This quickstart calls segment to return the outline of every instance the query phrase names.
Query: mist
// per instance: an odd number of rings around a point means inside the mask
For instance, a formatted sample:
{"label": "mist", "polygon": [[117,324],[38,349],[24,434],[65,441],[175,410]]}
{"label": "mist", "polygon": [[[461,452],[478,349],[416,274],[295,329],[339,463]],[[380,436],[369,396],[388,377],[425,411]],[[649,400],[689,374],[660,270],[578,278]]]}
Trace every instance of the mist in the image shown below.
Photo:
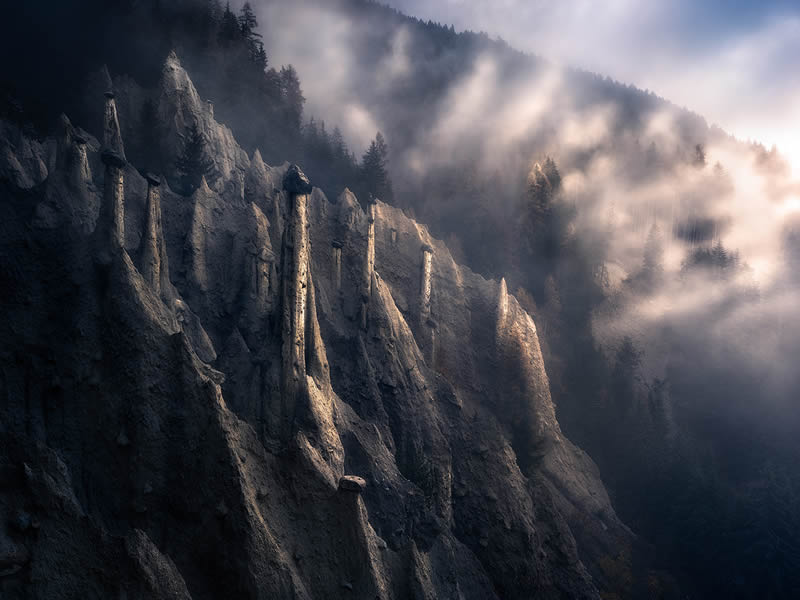
{"label": "mist", "polygon": [[[785,158],[758,145],[741,142],[675,106],[643,94],[633,99],[643,106],[631,117],[613,95],[597,102],[585,99],[588,76],[540,59],[508,56],[500,45],[488,43],[486,49],[471,48],[468,60],[445,53],[427,53],[427,43],[413,25],[399,19],[394,27],[387,27],[385,19],[355,18],[334,3],[329,4],[265,2],[259,5],[268,51],[274,62],[295,64],[304,83],[307,113],[341,128],[350,148],[361,153],[378,130],[387,133],[391,152],[390,166],[396,188],[417,195],[430,173],[455,165],[468,164],[484,177],[501,174],[503,188],[493,200],[505,216],[526,186],[526,176],[546,154],[555,158],[564,181],[564,201],[577,207],[574,236],[603,237],[607,242],[606,266],[610,279],[610,296],[641,267],[642,254],[649,231],[656,227],[663,239],[663,285],[643,298],[648,323],[685,318],[709,304],[707,295],[738,294],[743,276],[747,278],[747,288],[758,289],[756,304],[744,315],[724,315],[729,324],[771,313],[792,305],[785,300],[786,230],[800,208],[800,189]],[[742,272],[723,288],[682,278],[684,260],[699,243],[719,243],[742,258]],[[605,342],[610,330],[638,329],[643,310],[633,300],[629,310],[616,315],[613,325],[598,326],[597,335]],[[401,99],[422,80],[439,78],[447,83],[435,94],[419,93],[427,102],[409,107]],[[712,225],[707,239],[689,241],[676,234],[683,225],[702,220]],[[380,53],[364,58],[363,50],[376,38],[381,40]],[[752,344],[749,359],[767,360],[758,344]],[[697,144],[703,147],[702,165],[692,161]],[[628,15],[624,2],[607,14],[608,21],[620,11]],[[649,13],[636,18],[652,20],[659,15]],[[314,31],[313,35],[297,36],[296,30]],[[642,347],[650,346],[649,340],[639,334]],[[732,68],[721,58],[724,74]],[[680,291],[673,287],[681,279]]]}
{"label": "mist", "polygon": [[454,23],[458,29],[483,30],[507,40],[517,48],[544,56],[561,64],[580,67],[649,89],[673,101],[696,110],[741,139],[757,140],[769,147],[775,144],[796,165],[800,163],[800,149],[792,133],[800,124],[797,99],[800,92],[793,59],[798,53],[798,30],[800,19],[796,4],[780,0],[736,2],[735,6],[714,2],[654,2],[644,5],[623,0],[598,4],[570,1],[555,3],[511,1],[500,4],[481,0],[429,3],[416,0],[393,0],[388,4],[425,19]]}

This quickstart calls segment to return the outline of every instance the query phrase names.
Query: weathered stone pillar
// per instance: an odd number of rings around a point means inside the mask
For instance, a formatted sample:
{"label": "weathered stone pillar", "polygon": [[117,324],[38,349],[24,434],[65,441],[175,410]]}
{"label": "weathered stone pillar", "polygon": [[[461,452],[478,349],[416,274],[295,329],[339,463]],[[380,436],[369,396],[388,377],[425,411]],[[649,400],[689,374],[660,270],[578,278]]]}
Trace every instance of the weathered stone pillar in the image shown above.
{"label": "weathered stone pillar", "polygon": [[342,249],[343,245],[341,241],[332,241],[332,279],[334,284],[334,288],[337,293],[341,292]]}
{"label": "weathered stone pillar", "polygon": [[505,329],[509,306],[509,302],[506,281],[504,277],[500,281],[498,292],[497,307],[496,329],[498,341]]}
{"label": "weathered stone pillar", "polygon": [[145,177],[148,184],[146,215],[146,221],[142,241],[141,262],[142,276],[151,286],[157,295],[162,295],[168,292],[170,283],[169,276],[168,260],[163,233],[161,205],[160,178],[152,173],[147,173]]}
{"label": "weathered stone pillar", "polygon": [[367,297],[371,297],[372,287],[372,277],[374,272],[375,262],[375,228],[376,200],[370,196],[367,212],[368,220],[367,245],[366,257],[364,265],[364,278],[362,290]]}
{"label": "weathered stone pillar", "polygon": [[420,323],[424,325],[430,317],[431,311],[432,279],[432,256],[433,250],[431,246],[426,244],[422,246],[422,255],[421,278],[419,306],[420,314]]}
{"label": "weathered stone pillar", "polygon": [[366,256],[363,264],[362,281],[360,288],[361,298],[360,321],[361,327],[365,331],[368,326],[368,306],[372,293],[372,280],[374,272],[375,258],[375,218],[376,200],[370,196],[367,211],[368,223]]}
{"label": "weathered stone pillar", "polygon": [[56,138],[56,170],[64,170],[67,174],[67,180],[74,189],[83,190],[87,182],[91,180],[91,171],[89,165],[86,147],[88,139],[80,133],[71,123],[67,116],[62,114],[59,119],[59,125]]}
{"label": "weathered stone pillar", "polygon": [[72,136],[75,143],[75,163],[71,169],[71,178],[72,182],[76,187],[84,185],[86,182],[91,181],[92,176],[87,153],[87,147],[88,139],[77,133]]}
{"label": "weathered stone pillar", "polygon": [[307,207],[308,196],[312,190],[310,182],[297,165],[291,165],[284,178],[283,187],[289,197],[290,213],[284,238],[283,262],[284,266],[283,323],[282,340],[283,378],[283,416],[284,436],[288,438],[291,434],[293,424],[298,393],[305,386],[306,370],[306,310],[310,246],[308,236]]}
{"label": "weathered stone pillar", "polygon": [[70,166],[71,158],[71,148],[74,141],[75,130],[67,116],[62,113],[59,118],[59,126],[57,130],[56,141],[56,170],[67,168]]}
{"label": "weathered stone pillar", "polygon": [[396,246],[397,244],[397,230],[393,228],[390,231],[390,242],[392,246]]}
{"label": "weathered stone pillar", "polygon": [[210,118],[214,120],[214,104],[212,100],[207,100],[207,106]]}
{"label": "weathered stone pillar", "polygon": [[438,325],[434,320],[429,318],[426,322],[428,329],[429,336],[426,354],[426,359],[430,367],[433,368],[435,364],[436,353],[437,333]]}
{"label": "weathered stone pillar", "polygon": [[107,249],[113,253],[120,249],[124,248],[125,241],[124,220],[124,184],[123,169],[126,163],[120,155],[111,149],[106,148],[101,153],[101,159],[105,166],[104,177],[104,192],[99,223],[104,230],[100,232],[104,237],[103,243],[107,244]]}
{"label": "weathered stone pillar", "polygon": [[113,150],[125,161],[125,156],[115,101],[115,94],[110,91],[105,93],[105,106],[103,136],[103,147]]}

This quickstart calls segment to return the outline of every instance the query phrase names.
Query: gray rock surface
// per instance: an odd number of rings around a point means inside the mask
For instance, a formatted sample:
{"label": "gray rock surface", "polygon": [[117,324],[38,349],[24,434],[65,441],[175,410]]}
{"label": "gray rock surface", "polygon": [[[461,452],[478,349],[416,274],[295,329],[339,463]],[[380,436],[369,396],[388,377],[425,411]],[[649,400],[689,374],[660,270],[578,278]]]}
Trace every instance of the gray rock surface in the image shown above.
{"label": "gray rock surface", "polygon": [[[174,53],[166,61],[158,102],[167,148],[174,149],[194,122],[208,138],[215,171],[190,198],[175,195],[164,182],[157,188],[127,165],[100,166],[99,145],[64,121],[59,140],[31,146],[2,125],[5,170],[0,207],[0,286],[5,292],[0,330],[0,490],[0,595],[4,598],[464,598],[598,598],[604,565],[631,546],[634,536],[617,520],[593,462],[560,433],[534,323],[501,282],[489,281],[456,264],[445,245],[397,209],[377,201],[365,213],[348,190],[333,203],[290,166],[268,167],[256,152],[251,160],[200,98]],[[58,148],[53,170],[35,168],[46,147]],[[7,527],[22,509],[38,527]],[[96,261],[97,242],[108,258]]]}
{"label": "gray rock surface", "polygon": [[339,489],[345,491],[350,492],[361,493],[366,486],[365,480],[361,477],[349,475],[346,475],[339,479]]}

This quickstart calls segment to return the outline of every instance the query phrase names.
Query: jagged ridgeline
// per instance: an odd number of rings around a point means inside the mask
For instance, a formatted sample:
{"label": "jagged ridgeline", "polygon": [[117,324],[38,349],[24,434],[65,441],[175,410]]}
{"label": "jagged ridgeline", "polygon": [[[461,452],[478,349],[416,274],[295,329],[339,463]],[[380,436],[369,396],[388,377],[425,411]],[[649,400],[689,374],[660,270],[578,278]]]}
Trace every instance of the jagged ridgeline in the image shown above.
{"label": "jagged ridgeline", "polygon": [[172,191],[173,167],[166,163],[143,175],[127,160],[116,103],[129,101],[121,84],[106,94],[103,140],[98,140],[63,116],[55,138],[36,141],[4,122],[0,288],[3,292],[0,428],[0,594],[4,598],[596,598],[629,576],[633,537],[616,517],[592,460],[560,434],[534,323],[502,282],[486,280],[454,262],[446,246],[418,223],[378,199],[363,208],[349,190],[332,202],[295,166],[268,167],[257,150],[249,156],[201,98],[174,52],[164,63],[156,109],[161,146],[174,154],[194,129],[204,136],[211,166],[190,198]]}

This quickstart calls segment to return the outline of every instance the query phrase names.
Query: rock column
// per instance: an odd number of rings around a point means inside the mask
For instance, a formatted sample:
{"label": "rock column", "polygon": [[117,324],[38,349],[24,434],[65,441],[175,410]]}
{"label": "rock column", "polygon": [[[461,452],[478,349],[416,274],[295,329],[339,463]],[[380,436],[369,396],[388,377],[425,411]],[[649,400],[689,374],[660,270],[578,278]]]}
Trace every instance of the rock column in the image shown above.
{"label": "rock column", "polygon": [[308,236],[307,204],[312,188],[307,178],[296,165],[291,165],[284,178],[283,186],[289,198],[290,214],[284,239],[284,284],[283,307],[282,350],[283,369],[282,376],[282,400],[284,436],[288,438],[291,434],[298,395],[305,385],[306,373],[306,333],[307,291],[309,276],[309,260],[310,246]]}
{"label": "rock column", "polygon": [[126,163],[120,155],[111,149],[105,148],[101,154],[101,159],[105,166],[104,177],[104,187],[103,202],[101,207],[100,226],[104,228],[103,234],[107,243],[107,249],[113,253],[120,249],[124,248],[125,239],[124,222],[124,184],[123,169]]}
{"label": "rock column", "polygon": [[70,168],[71,178],[71,183],[77,188],[84,186],[87,182],[91,181],[92,176],[87,153],[87,147],[88,139],[77,133],[73,137],[75,144],[75,164]]}
{"label": "rock column", "polygon": [[62,114],[59,120],[60,127],[58,131],[56,157],[56,170],[65,170],[68,175],[68,181],[74,190],[84,191],[87,182],[91,181],[91,175],[86,146],[89,140],[75,128],[66,116]]}
{"label": "rock column", "polygon": [[496,329],[496,335],[499,342],[505,330],[509,307],[509,301],[506,282],[505,278],[501,278],[498,291],[497,306]]}
{"label": "rock column", "polygon": [[427,323],[429,336],[426,354],[426,359],[430,367],[435,367],[437,330],[438,326],[436,322],[428,318]]}
{"label": "rock column", "polygon": [[375,228],[376,200],[371,197],[369,201],[367,214],[368,218],[367,247],[366,258],[364,266],[364,271],[363,294],[368,297],[371,297],[372,287],[372,277],[374,272],[375,262]]}
{"label": "rock column", "polygon": [[148,183],[146,214],[146,220],[142,242],[141,265],[142,276],[151,286],[156,294],[162,296],[168,292],[170,284],[169,278],[168,259],[165,246],[162,223],[160,183],[160,178],[153,174],[149,173],[145,176]]}
{"label": "rock column", "polygon": [[426,244],[422,246],[422,256],[421,279],[419,304],[420,316],[420,323],[425,325],[429,319],[431,312],[432,276],[432,256],[433,250],[431,246]]}
{"label": "rock column", "polygon": [[368,306],[372,291],[372,280],[374,272],[375,256],[375,222],[376,202],[374,198],[370,197],[367,213],[368,221],[366,256],[364,262],[361,289],[361,301],[360,320],[362,329],[366,330],[368,326]]}
{"label": "rock column", "polygon": [[105,93],[105,107],[104,116],[103,139],[104,147],[112,150],[118,154],[124,161],[125,159],[124,148],[121,135],[117,112],[114,93],[110,91]]}

